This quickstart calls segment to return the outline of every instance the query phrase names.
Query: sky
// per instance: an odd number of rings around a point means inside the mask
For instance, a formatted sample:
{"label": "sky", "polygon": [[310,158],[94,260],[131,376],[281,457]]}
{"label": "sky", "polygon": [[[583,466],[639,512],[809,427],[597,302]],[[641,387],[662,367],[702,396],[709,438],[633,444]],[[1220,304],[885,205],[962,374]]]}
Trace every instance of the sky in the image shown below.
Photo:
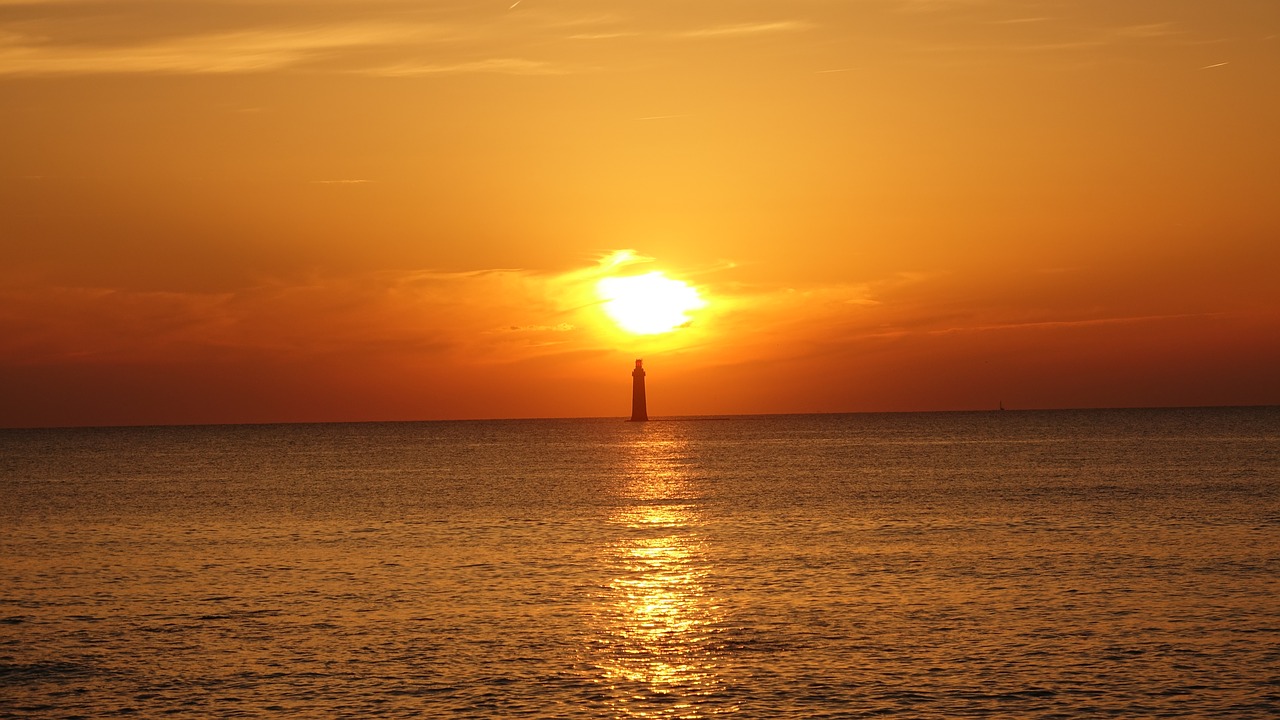
{"label": "sky", "polygon": [[[627,416],[634,358],[645,357],[650,416],[787,413],[1280,404],[1280,3],[1269,0],[129,0],[0,0],[0,427]],[[701,302],[672,331],[637,335],[611,321],[598,290],[601,279],[657,273],[695,290]]]}

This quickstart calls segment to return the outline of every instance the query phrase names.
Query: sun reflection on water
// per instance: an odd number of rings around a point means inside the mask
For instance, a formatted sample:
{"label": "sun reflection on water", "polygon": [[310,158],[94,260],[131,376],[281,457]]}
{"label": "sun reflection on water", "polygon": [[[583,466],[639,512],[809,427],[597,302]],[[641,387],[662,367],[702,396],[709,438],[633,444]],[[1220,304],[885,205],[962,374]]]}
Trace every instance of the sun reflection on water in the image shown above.
{"label": "sun reflection on water", "polygon": [[734,710],[723,703],[723,683],[717,663],[714,636],[722,614],[708,586],[710,569],[702,527],[699,491],[685,464],[689,452],[685,442],[670,431],[651,425],[627,449],[630,454],[629,473],[619,491],[619,504],[610,517],[614,540],[604,548],[604,560],[612,576],[602,600],[599,644],[604,656],[599,661],[612,694],[611,708],[625,718],[698,718]]}

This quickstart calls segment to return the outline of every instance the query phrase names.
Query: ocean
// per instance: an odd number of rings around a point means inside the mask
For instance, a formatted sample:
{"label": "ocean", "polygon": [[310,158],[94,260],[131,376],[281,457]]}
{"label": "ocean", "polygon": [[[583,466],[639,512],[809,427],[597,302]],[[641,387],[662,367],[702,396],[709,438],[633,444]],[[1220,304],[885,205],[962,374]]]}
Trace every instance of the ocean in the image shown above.
{"label": "ocean", "polygon": [[1280,715],[1280,407],[670,418],[635,424],[609,419],[20,430],[0,430],[0,718],[142,717],[763,718],[1041,718],[1128,717],[1262,718]]}

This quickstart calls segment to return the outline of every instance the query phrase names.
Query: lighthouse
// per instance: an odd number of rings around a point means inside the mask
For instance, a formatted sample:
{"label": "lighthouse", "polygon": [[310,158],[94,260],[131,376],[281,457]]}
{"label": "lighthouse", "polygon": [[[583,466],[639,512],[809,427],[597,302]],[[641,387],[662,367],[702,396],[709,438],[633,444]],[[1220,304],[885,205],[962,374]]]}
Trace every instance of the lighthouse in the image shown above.
{"label": "lighthouse", "polygon": [[641,421],[648,421],[645,384],[645,372],[642,359],[637,359],[632,373],[633,381],[632,415],[630,420],[634,422]]}

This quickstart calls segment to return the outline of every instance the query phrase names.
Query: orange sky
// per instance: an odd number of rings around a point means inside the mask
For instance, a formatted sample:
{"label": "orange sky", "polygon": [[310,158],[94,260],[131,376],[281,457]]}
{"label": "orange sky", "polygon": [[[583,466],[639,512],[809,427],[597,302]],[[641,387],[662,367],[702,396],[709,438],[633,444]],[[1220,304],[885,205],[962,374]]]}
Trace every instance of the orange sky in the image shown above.
{"label": "orange sky", "polygon": [[[0,0],[0,426],[626,415],[633,358],[646,357],[651,415],[965,409],[1280,403],[1280,4],[1272,0],[644,0],[326,0]],[[688,326],[655,337],[627,335],[605,318],[593,289],[600,277],[660,271],[695,286],[707,302]]]}

